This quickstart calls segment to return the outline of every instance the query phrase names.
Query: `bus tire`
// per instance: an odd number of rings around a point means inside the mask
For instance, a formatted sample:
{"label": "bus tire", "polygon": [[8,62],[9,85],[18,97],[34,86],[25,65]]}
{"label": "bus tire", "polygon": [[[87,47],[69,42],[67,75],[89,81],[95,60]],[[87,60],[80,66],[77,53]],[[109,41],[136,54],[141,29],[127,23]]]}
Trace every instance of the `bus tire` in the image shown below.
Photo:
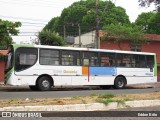
{"label": "bus tire", "polygon": [[50,78],[46,76],[42,76],[44,77],[41,77],[38,79],[37,86],[40,91],[47,91],[51,90],[52,83]]}
{"label": "bus tire", "polygon": [[38,91],[38,87],[36,86],[29,86],[29,88],[33,91]]}
{"label": "bus tire", "polygon": [[126,81],[124,77],[120,76],[116,78],[114,82],[114,88],[117,89],[123,89],[125,87],[126,83]]}

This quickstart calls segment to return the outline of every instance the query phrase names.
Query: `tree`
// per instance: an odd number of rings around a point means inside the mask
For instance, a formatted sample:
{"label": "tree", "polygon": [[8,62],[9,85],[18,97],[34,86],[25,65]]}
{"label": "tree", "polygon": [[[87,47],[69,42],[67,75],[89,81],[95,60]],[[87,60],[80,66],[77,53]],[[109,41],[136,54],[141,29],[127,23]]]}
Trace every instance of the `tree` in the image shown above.
{"label": "tree", "polygon": [[155,16],[155,17],[152,18],[148,26],[148,31],[147,32],[151,34],[160,34],[160,28],[159,30],[160,26],[160,12],[157,12]]}
{"label": "tree", "polygon": [[64,42],[62,37],[61,37],[56,33],[50,30],[44,30],[40,32],[39,31],[38,37],[42,45],[47,45],[60,46],[64,45]]}
{"label": "tree", "polygon": [[[81,33],[85,33],[90,31],[95,30],[96,24],[96,0],[81,0],[81,1],[73,3],[72,5],[67,8],[65,8],[62,12],[61,16],[57,18],[53,18],[46,26],[44,29],[46,29],[53,30],[57,32],[61,35],[63,35],[65,26],[66,30],[65,32],[67,36],[68,35],[77,36],[79,33],[79,27],[80,25]],[[116,7],[115,4],[110,1],[105,1],[99,0],[99,9],[98,14],[100,21],[100,29],[105,25],[112,24],[110,23],[126,24],[130,24],[129,18],[127,14],[126,13],[125,9],[124,9],[120,7]]]}
{"label": "tree", "polygon": [[135,24],[142,27],[147,34],[149,30],[148,31],[148,27],[151,22],[154,18],[156,14],[157,13],[149,12],[147,13],[141,13],[138,17],[135,22]]}
{"label": "tree", "polygon": [[143,7],[147,7],[145,6],[149,7],[151,3],[154,3],[156,7],[156,10],[159,11],[160,11],[160,0],[139,0],[137,1],[141,4],[138,4]]}
{"label": "tree", "polygon": [[19,22],[12,22],[5,20],[1,20],[0,18],[0,49],[7,49],[7,47],[8,45],[13,43],[13,41],[11,37],[11,35],[17,35],[19,32],[19,30],[15,29],[21,26],[21,23]]}
{"label": "tree", "polygon": [[160,12],[155,13],[151,12],[147,12],[149,13],[143,13],[139,15],[135,22],[136,25],[143,27],[143,28],[145,32],[145,33],[152,34],[160,34],[160,28],[159,30],[160,26],[159,22],[160,20]]}
{"label": "tree", "polygon": [[120,49],[122,49],[120,45],[121,40],[122,41],[127,40],[131,42],[132,43],[139,43],[143,42],[147,40],[147,38],[145,38],[143,31],[143,29],[141,27],[134,24],[129,25],[125,24],[126,25],[114,24],[110,24],[112,25],[108,25],[103,27],[103,31],[107,33],[102,39],[105,40],[110,40],[112,38],[117,42],[119,43],[119,45],[118,43]]}
{"label": "tree", "polygon": [[58,28],[57,24],[58,26],[58,22],[60,17],[54,17],[56,18],[52,18],[48,24],[44,27],[44,31],[46,29],[53,31],[54,31]]}

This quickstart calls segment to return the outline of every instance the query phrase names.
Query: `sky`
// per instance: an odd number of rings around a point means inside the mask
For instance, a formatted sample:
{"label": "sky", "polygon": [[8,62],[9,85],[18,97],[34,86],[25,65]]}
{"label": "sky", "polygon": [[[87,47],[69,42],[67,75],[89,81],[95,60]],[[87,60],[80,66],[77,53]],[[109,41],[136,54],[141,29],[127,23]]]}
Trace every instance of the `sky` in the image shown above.
{"label": "sky", "polygon": [[[23,42],[29,42],[32,40],[36,39],[37,32],[40,32],[45,25],[54,17],[60,16],[63,9],[68,7],[69,6],[74,2],[78,1],[80,0],[0,0],[0,19],[12,21],[18,21],[22,22],[22,27],[21,25],[20,32],[21,34],[18,36],[14,36],[12,37],[14,42],[19,43],[22,41]],[[116,6],[120,6],[127,10],[126,11],[126,12],[129,17],[130,21],[133,22],[136,20],[137,16],[143,12],[147,12],[155,10],[154,9],[154,5],[150,5],[152,6],[148,8],[143,8],[139,7],[139,5],[138,0],[109,0],[116,4]]]}

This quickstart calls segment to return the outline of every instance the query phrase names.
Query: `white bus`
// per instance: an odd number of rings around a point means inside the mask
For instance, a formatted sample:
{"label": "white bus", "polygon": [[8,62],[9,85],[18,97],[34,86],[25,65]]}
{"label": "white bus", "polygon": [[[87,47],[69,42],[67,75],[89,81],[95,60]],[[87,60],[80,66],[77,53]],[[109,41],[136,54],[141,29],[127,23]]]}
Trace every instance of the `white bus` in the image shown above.
{"label": "white bus", "polygon": [[8,59],[6,67],[5,84],[14,85],[28,85],[33,90],[39,90],[43,91],[50,90],[52,86],[79,86],[83,85],[88,86],[99,86],[105,88],[108,86],[113,86],[118,89],[124,88],[126,85],[130,84],[149,83],[153,83],[157,82],[157,71],[156,54],[154,53],[137,52],[125,51],[113,50],[97,49],[79,48],[63,47],[55,46],[33,45],[22,45],[14,44],[9,46],[8,51]]}

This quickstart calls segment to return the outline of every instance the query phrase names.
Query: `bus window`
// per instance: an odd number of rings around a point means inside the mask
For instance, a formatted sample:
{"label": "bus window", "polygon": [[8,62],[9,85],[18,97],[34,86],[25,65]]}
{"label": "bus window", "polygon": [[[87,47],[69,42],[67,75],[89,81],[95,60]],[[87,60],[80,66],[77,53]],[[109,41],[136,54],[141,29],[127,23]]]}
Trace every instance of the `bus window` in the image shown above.
{"label": "bus window", "polygon": [[123,58],[122,62],[125,68],[126,67],[131,67],[131,55],[127,54],[123,54]]}
{"label": "bus window", "polygon": [[147,55],[146,58],[146,66],[149,68],[153,68],[154,66],[154,56],[150,55]]}
{"label": "bus window", "polygon": [[146,62],[145,55],[133,55],[132,62],[134,59],[135,63],[135,67],[138,68],[145,68],[146,66]]}
{"label": "bus window", "polygon": [[93,66],[99,66],[98,57],[98,53],[90,53],[91,55],[90,62],[91,60],[90,65]]}
{"label": "bus window", "polygon": [[43,65],[59,65],[59,51],[58,50],[54,50],[40,49],[40,64]]}
{"label": "bus window", "polygon": [[121,54],[117,53],[116,60],[117,58],[117,67],[131,67],[131,55],[127,54]]}
{"label": "bus window", "polygon": [[61,56],[62,61],[62,65],[80,65],[80,53],[77,51],[66,51],[68,50],[64,51],[66,50],[62,51],[62,58]]}
{"label": "bus window", "polygon": [[36,63],[38,55],[38,50],[35,48],[19,48],[18,50],[17,48],[16,55],[15,60],[16,58],[15,70],[18,71],[24,70],[32,66]]}
{"label": "bus window", "polygon": [[100,53],[100,62],[101,66],[109,66],[107,67],[111,66],[115,66],[115,54],[113,53]]}
{"label": "bus window", "polygon": [[98,57],[98,53],[94,52],[96,53],[92,52],[82,52],[82,64],[85,66],[99,66]]}
{"label": "bus window", "polygon": [[124,67],[123,62],[122,63],[123,59],[122,61],[123,57],[122,54],[117,53],[116,55],[116,59],[117,63],[116,66],[119,67]]}

